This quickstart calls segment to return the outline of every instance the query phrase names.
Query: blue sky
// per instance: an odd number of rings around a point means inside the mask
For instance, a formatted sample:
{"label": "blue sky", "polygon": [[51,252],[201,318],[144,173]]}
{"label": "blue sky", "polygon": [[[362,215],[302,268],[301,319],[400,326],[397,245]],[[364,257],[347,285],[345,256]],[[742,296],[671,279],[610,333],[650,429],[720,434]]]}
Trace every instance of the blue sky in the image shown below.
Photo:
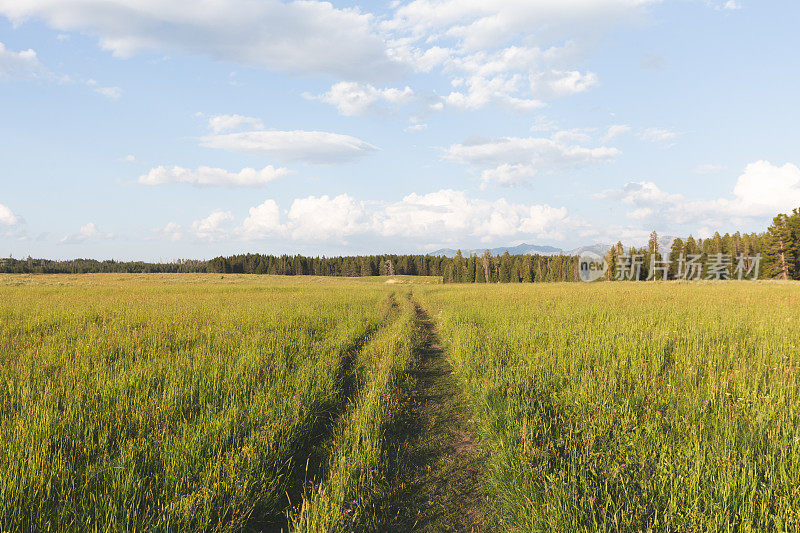
{"label": "blue sky", "polygon": [[0,255],[167,260],[243,252],[326,254],[423,252],[442,247],[482,248],[526,242],[567,248],[597,243],[643,243],[651,230],[672,235],[764,230],[774,215],[800,206],[800,105],[798,3],[748,0],[418,0],[394,2],[280,2],[276,0],[0,0]]}

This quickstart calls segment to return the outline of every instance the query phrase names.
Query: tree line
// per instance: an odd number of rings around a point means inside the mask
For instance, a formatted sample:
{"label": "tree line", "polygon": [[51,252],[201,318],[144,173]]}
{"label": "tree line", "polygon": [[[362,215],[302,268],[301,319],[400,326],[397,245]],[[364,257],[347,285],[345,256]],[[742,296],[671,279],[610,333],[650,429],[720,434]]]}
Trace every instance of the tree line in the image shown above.
{"label": "tree line", "polygon": [[118,273],[195,273],[206,272],[207,261],[188,259],[157,263],[158,262],[127,261],[83,259],[63,260],[37,259],[29,257],[25,259],[0,258],[0,273],[51,274]]}
{"label": "tree line", "polygon": [[577,281],[578,256],[562,255],[510,255],[508,251],[501,255],[493,256],[488,250],[479,258],[475,253],[466,259],[459,249],[454,258],[448,260],[444,268],[443,277],[443,283],[519,283]]}
{"label": "tree line", "polygon": [[218,257],[208,261],[207,271],[214,273],[233,273],[256,274],[360,277],[384,275],[402,275],[441,276],[444,271],[443,267],[450,261],[446,257],[425,255],[398,255],[394,254],[362,256],[312,257],[297,255],[283,255],[244,254],[225,257]]}

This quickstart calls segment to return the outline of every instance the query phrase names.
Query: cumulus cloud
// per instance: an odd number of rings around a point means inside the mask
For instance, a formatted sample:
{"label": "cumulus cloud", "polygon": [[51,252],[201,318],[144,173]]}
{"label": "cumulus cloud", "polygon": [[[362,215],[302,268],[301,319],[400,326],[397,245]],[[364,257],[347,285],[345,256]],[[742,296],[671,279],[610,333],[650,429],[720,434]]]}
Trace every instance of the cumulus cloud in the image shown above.
{"label": "cumulus cloud", "polygon": [[459,144],[454,144],[447,149],[444,157],[450,160],[479,167],[489,167],[488,171],[482,174],[483,183],[497,182],[503,185],[520,185],[540,171],[552,171],[607,162],[618,156],[621,152],[615,148],[603,147],[589,148],[573,142],[589,140],[585,133],[572,131],[558,131],[549,138],[535,137],[513,137],[494,139],[475,139]]}
{"label": "cumulus cloud", "polygon": [[40,77],[48,72],[39,61],[36,52],[30,49],[17,52],[7,49],[4,44],[0,41],[0,82],[14,80],[26,80]]}
{"label": "cumulus cloud", "polygon": [[249,209],[249,214],[238,230],[239,234],[247,240],[251,240],[262,239],[281,234],[285,229],[280,222],[280,210],[278,205],[273,199],[268,199],[261,204]]}
{"label": "cumulus cloud", "polygon": [[502,186],[518,186],[526,183],[535,177],[537,173],[536,169],[530,165],[522,164],[503,164],[495,168],[484,170],[481,175],[481,188],[485,188],[487,184],[494,182],[495,183]]}
{"label": "cumulus cloud", "polygon": [[29,19],[37,19],[60,31],[80,31],[97,37],[102,47],[118,56],[127,57],[137,54],[173,52],[304,74],[336,76],[341,79],[360,79],[391,75],[399,71],[399,65],[389,57],[385,43],[376,30],[374,17],[355,8],[337,9],[330,3],[310,0],[285,3],[277,0],[223,0],[198,4],[192,0],[172,0],[168,2],[143,2],[135,0],[120,0],[113,2],[102,0],[0,0],[0,12],[16,23]]}
{"label": "cumulus cloud", "polygon": [[800,206],[800,169],[793,164],[787,163],[779,167],[767,161],[762,160],[747,165],[744,172],[739,177],[733,191],[735,198],[729,205],[730,210],[746,216],[768,216],[783,212],[787,212]]}
{"label": "cumulus cloud", "polygon": [[169,222],[162,228],[158,232],[160,236],[169,240],[172,242],[178,242],[182,240],[184,236],[184,232],[183,228],[180,224],[173,222]]}
{"label": "cumulus cloud", "polygon": [[316,131],[258,131],[231,133],[206,136],[201,139],[202,146],[240,153],[274,157],[286,161],[300,161],[313,164],[339,164],[349,162],[364,156],[376,150],[376,147],[360,139],[347,135]]}
{"label": "cumulus cloud", "polygon": [[9,227],[14,226],[20,223],[20,218],[12,212],[12,210],[6,206],[0,203],[0,227]]}
{"label": "cumulus cloud", "polygon": [[504,199],[493,201],[471,198],[463,191],[441,190],[423,195],[411,194],[399,201],[388,205],[373,215],[375,231],[384,236],[398,236],[431,240],[441,242],[468,237],[476,237],[486,240],[495,237],[515,237],[519,236],[554,237],[567,221],[567,212],[565,208],[555,208],[545,205],[513,204]]}
{"label": "cumulus cloud", "polygon": [[237,131],[245,129],[252,130],[264,129],[262,121],[257,118],[235,114],[222,114],[211,116],[208,120],[209,128],[216,134],[226,132]]}
{"label": "cumulus cloud", "polygon": [[474,109],[497,103],[516,111],[529,111],[541,107],[546,99],[562,97],[586,91],[598,83],[597,75],[578,68],[603,33],[619,25],[637,23],[646,16],[647,8],[659,0],[541,0],[526,2],[507,0],[484,2],[469,0],[414,0],[404,4],[398,3],[392,18],[381,23],[383,30],[389,36],[391,54],[421,72],[428,72],[437,67],[454,81],[466,77],[466,90],[455,91],[446,97],[447,104],[465,109]]}
{"label": "cumulus cloud", "polygon": [[61,238],[60,242],[64,244],[78,244],[93,240],[100,240],[113,238],[113,234],[104,232],[99,229],[94,222],[90,222],[80,228],[79,232],[67,235]]}
{"label": "cumulus cloud", "polygon": [[347,116],[360,116],[386,105],[395,106],[409,102],[414,96],[413,90],[407,86],[403,89],[395,88],[387,88],[379,89],[370,84],[351,82],[340,82],[333,85],[329,91],[323,94],[315,96],[307,95],[305,96],[336,106],[340,114]]}
{"label": "cumulus cloud", "polygon": [[643,140],[650,142],[669,146],[673,146],[675,141],[680,134],[669,129],[659,128],[648,128],[639,133],[639,137]]}
{"label": "cumulus cloud", "polygon": [[561,97],[584,92],[593,86],[597,84],[598,80],[597,76],[591,72],[584,74],[578,71],[561,71],[552,69],[544,71],[532,73],[530,77],[530,81],[532,93],[537,96],[543,98],[548,98]]}
{"label": "cumulus cloud", "polygon": [[645,219],[661,223],[692,224],[696,226],[719,227],[733,221],[756,220],[767,220],[781,212],[789,212],[800,205],[800,168],[792,164],[777,166],[763,160],[749,164],[738,178],[731,196],[707,200],[689,198],[681,194],[665,192],[653,182],[634,182],[626,184],[622,189],[604,191],[596,197],[619,201],[630,208],[628,216],[634,219]]}
{"label": "cumulus cloud", "polygon": [[608,127],[605,135],[602,137],[601,142],[608,142],[617,138],[618,138],[627,133],[631,130],[631,127],[627,125],[612,125]]}
{"label": "cumulus cloud", "polygon": [[[502,199],[492,201],[471,197],[467,192],[446,189],[425,194],[412,193],[395,202],[381,203],[364,202],[347,194],[314,196],[295,199],[283,210],[274,199],[268,199],[249,209],[241,224],[235,225],[235,216],[229,211],[216,210],[207,217],[192,224],[192,233],[198,240],[213,241],[229,240],[245,242],[267,240],[282,242],[308,243],[324,241],[348,242],[352,239],[398,238],[425,244],[460,241],[468,237],[487,241],[497,238],[563,238],[564,232],[579,227],[568,215],[566,208],[539,204],[517,203]],[[183,238],[184,232],[182,226],[172,223],[157,231],[167,238],[175,240]]]}
{"label": "cumulus cloud", "polygon": [[472,76],[466,80],[466,91],[454,91],[445,97],[446,105],[465,110],[479,109],[491,103],[495,103],[502,107],[521,112],[529,112],[545,107],[545,103],[535,99],[527,99],[514,96],[520,89],[521,81],[519,77],[496,76],[492,77]]}
{"label": "cumulus cloud", "polygon": [[152,169],[146,174],[139,176],[138,183],[152,186],[173,183],[181,183],[199,186],[215,186],[248,187],[261,186],[271,181],[291,173],[287,168],[275,168],[271,166],[267,166],[260,170],[245,168],[237,172],[230,172],[224,169],[202,166],[195,170],[188,169],[178,166],[160,166]]}
{"label": "cumulus cloud", "polygon": [[195,236],[199,239],[211,242],[229,238],[230,235],[228,227],[235,218],[231,212],[217,209],[203,219],[198,220],[193,223],[192,228]]}
{"label": "cumulus cloud", "polygon": [[332,198],[327,195],[319,197],[310,196],[306,198],[294,200],[288,214],[293,238],[301,240],[323,240],[336,237],[340,239],[346,236],[351,235],[363,229],[363,217],[365,213],[363,205],[345,193]]}

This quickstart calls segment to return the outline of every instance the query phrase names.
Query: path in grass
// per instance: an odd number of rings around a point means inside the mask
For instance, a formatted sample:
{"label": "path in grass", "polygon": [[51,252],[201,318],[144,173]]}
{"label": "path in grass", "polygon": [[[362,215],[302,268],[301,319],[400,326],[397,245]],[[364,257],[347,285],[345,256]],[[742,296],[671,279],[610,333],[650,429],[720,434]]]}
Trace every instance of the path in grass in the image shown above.
{"label": "path in grass", "polygon": [[417,319],[421,327],[423,338],[418,349],[419,365],[412,375],[414,385],[406,402],[403,424],[396,429],[395,456],[397,475],[383,530],[397,532],[476,532],[488,530],[485,517],[481,475],[483,459],[469,426],[470,410],[446,359],[433,321],[424,310],[417,306]]}

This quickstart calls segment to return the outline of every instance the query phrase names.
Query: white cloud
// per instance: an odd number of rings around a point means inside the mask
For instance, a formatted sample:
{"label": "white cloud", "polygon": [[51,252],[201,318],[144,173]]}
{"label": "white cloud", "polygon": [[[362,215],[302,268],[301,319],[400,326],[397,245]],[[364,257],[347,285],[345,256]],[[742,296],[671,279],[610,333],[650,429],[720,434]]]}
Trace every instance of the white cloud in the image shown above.
{"label": "white cloud", "polygon": [[639,137],[643,140],[654,143],[670,146],[674,145],[674,141],[680,134],[671,130],[662,128],[649,128],[639,133]]}
{"label": "white cloud", "polygon": [[173,222],[169,222],[161,229],[157,232],[163,237],[173,242],[178,242],[182,240],[184,236],[183,228],[180,224]]}
{"label": "white cloud", "polygon": [[14,212],[10,209],[2,204],[0,204],[0,227],[9,230],[17,226],[22,222],[21,218],[14,214]]}
{"label": "white cloud", "polygon": [[308,95],[309,98],[316,99],[336,106],[340,114],[347,116],[358,116],[374,110],[382,104],[400,105],[409,102],[414,96],[413,90],[407,86],[403,89],[393,88],[380,89],[368,84],[353,82],[340,82],[333,85],[329,91],[323,94],[315,96]]}
{"label": "white cloud", "polygon": [[286,168],[275,168],[271,166],[267,166],[260,170],[245,168],[238,172],[230,172],[224,169],[201,166],[197,170],[193,170],[177,166],[168,167],[160,166],[152,169],[146,174],[139,176],[138,183],[151,186],[172,183],[182,183],[203,186],[216,186],[249,187],[260,186],[290,173]]}
{"label": "white cloud", "polygon": [[98,82],[92,79],[88,79],[85,83],[96,93],[113,100],[118,100],[122,95],[122,90],[118,87],[104,87],[99,85]]}
{"label": "white cloud", "polygon": [[631,127],[626,125],[612,125],[608,127],[606,134],[602,137],[601,142],[608,142],[617,138],[627,133],[631,130]]}
{"label": "white cloud", "polygon": [[201,240],[214,241],[229,238],[230,234],[227,228],[234,219],[233,214],[228,211],[224,211],[217,209],[212,212],[208,217],[195,221],[192,226],[195,236]]}
{"label": "white cloud", "polygon": [[543,98],[550,98],[566,96],[584,92],[598,83],[598,77],[593,73],[582,74],[577,71],[567,71],[549,70],[545,71],[532,73],[530,77],[530,81],[532,93],[538,97]]}
{"label": "white cloud", "polygon": [[788,163],[780,167],[773,165],[767,161],[762,160],[747,165],[743,174],[739,176],[734,191],[735,200],[730,203],[729,209],[733,212],[746,216],[768,216],[775,215],[781,212],[788,212],[795,208],[800,207],[800,168]]}
{"label": "white cloud", "polygon": [[467,80],[467,90],[453,91],[447,98],[447,104],[465,109],[476,109],[491,103],[503,104],[516,111],[536,109],[542,105],[541,100],[566,96],[586,91],[599,82],[596,74],[577,69],[603,34],[616,26],[639,23],[647,13],[646,8],[660,0],[495,0],[490,2],[475,0],[413,0],[406,3],[396,2],[393,17],[382,23],[393,56],[412,66],[417,72],[429,72],[436,67],[449,76],[454,88],[463,77]]}
{"label": "white cloud", "polygon": [[[36,79],[66,84],[77,82],[84,84],[96,93],[113,100],[119,99],[123,91],[118,87],[109,87],[101,86],[93,79],[84,80],[79,78],[75,79],[67,75],[53,73],[40,62],[36,52],[31,49],[15,52],[6,48],[4,44],[0,41],[0,82],[15,81],[28,81]],[[3,0],[0,0],[0,12],[2,12]]]}
{"label": "white cloud", "polygon": [[6,48],[4,44],[0,41],[0,82],[14,80],[25,80],[32,79],[44,75],[48,72],[39,61],[35,51],[31,49],[15,52]]}
{"label": "white cloud", "polygon": [[[279,206],[272,198],[251,208],[240,226],[230,229],[233,216],[230,212],[216,211],[205,219],[194,223],[194,232],[200,238],[206,240],[221,240],[225,239],[247,241],[270,239],[282,241],[288,239],[297,242],[339,241],[345,243],[352,238],[396,237],[427,243],[456,241],[470,237],[488,241],[494,238],[561,238],[563,232],[576,226],[568,217],[566,208],[555,208],[548,205],[515,203],[502,199],[491,201],[469,197],[465,191],[442,190],[422,195],[413,193],[396,202],[383,204],[361,202],[347,194],[315,196],[294,199],[284,217]],[[170,228],[180,233],[181,227]]]}
{"label": "white cloud", "polygon": [[735,0],[729,0],[723,5],[723,9],[730,10],[738,10],[742,9],[742,4]]}
{"label": "white cloud", "polygon": [[349,162],[364,156],[378,149],[364,141],[348,135],[316,131],[254,131],[205,136],[201,140],[202,146],[240,153],[269,156],[288,161],[301,161],[314,164],[337,164]]}
{"label": "white cloud", "polygon": [[20,218],[12,212],[10,208],[0,203],[0,226],[4,226],[8,227],[17,225],[20,222]]}
{"label": "white cloud", "polygon": [[628,217],[636,219],[648,219],[663,224],[693,224],[697,227],[720,227],[724,225],[734,225],[740,221],[759,219],[767,221],[779,213],[786,213],[800,206],[800,168],[788,163],[779,167],[765,161],[758,161],[748,165],[737,180],[732,192],[732,196],[708,200],[688,198],[681,194],[667,193],[651,182],[628,183],[622,189],[605,191],[596,196],[603,199],[617,200],[631,208]]}
{"label": "white cloud", "polygon": [[91,240],[100,240],[113,238],[113,234],[103,232],[97,228],[96,223],[90,222],[80,228],[79,232],[67,235],[61,238],[59,242],[66,244],[76,244],[85,242]]}
{"label": "white cloud", "polygon": [[535,177],[537,173],[536,169],[529,165],[521,164],[504,164],[492,169],[484,170],[481,175],[481,188],[485,188],[486,185],[493,182],[503,186],[518,186],[526,183]]}
{"label": "white cloud", "polygon": [[270,237],[282,233],[284,229],[280,222],[280,211],[276,202],[272,199],[268,199],[261,204],[249,209],[249,215],[238,230],[239,234],[246,240],[255,240]]}
{"label": "white cloud", "polygon": [[39,19],[59,31],[80,31],[97,37],[102,47],[118,56],[127,57],[141,53],[158,53],[173,52],[304,74],[336,76],[342,79],[363,79],[389,75],[399,70],[398,64],[389,58],[384,41],[376,32],[374,17],[355,8],[337,9],[327,2],[311,1],[282,2],[277,0],[221,0],[199,3],[193,0],[172,0],[168,2],[149,0],[25,0],[0,0],[0,12],[16,23],[29,19]]}
{"label": "white cloud", "polygon": [[501,75],[490,77],[475,75],[465,80],[467,91],[454,91],[445,97],[445,102],[450,106],[465,110],[478,109],[495,102],[498,106],[520,112],[530,112],[545,107],[545,103],[535,99],[519,98],[513,95],[520,92],[521,80],[519,76],[508,77]]}
{"label": "white cloud", "polygon": [[[554,170],[600,163],[611,160],[622,153],[615,148],[603,147],[591,148],[569,143],[576,138],[583,139],[583,133],[557,132],[550,138],[530,137],[522,138],[478,139],[450,146],[445,155],[446,159],[472,165],[499,168],[503,165],[525,165],[525,173],[531,175],[531,171]],[[499,175],[503,171],[495,169]]]}
{"label": "white cloud", "polygon": [[616,190],[607,190],[595,196],[601,199],[613,199],[618,200],[627,205],[638,207],[649,206],[664,206],[672,204],[677,204],[683,201],[683,197],[678,194],[668,194],[663,191],[653,182],[642,181],[627,183],[622,189]]}
{"label": "white cloud", "polygon": [[[416,0],[391,3],[389,16],[368,14],[357,8],[336,9],[331,3],[312,0],[284,2],[277,0],[218,0],[200,3],[184,0],[165,2],[130,0],[0,0],[0,11],[16,23],[36,18],[61,31],[79,31],[98,37],[102,47],[124,58],[138,53],[185,54],[303,74],[329,76],[340,82],[317,98],[336,105],[344,115],[363,114],[379,103],[390,103],[410,97],[410,88],[378,89],[374,83],[414,70],[429,73],[436,69],[452,79],[468,78],[467,89],[446,96],[448,104],[464,109],[476,109],[491,103],[515,111],[532,111],[545,105],[541,100],[584,92],[597,83],[597,75],[579,68],[604,33],[620,25],[638,24],[647,14],[647,8],[660,0],[493,0]],[[101,91],[112,97],[119,88],[108,88]]]}
{"label": "white cloud", "polygon": [[441,190],[423,195],[410,194],[398,202],[388,205],[373,215],[373,226],[379,235],[413,238],[437,242],[451,241],[471,236],[485,240],[497,237],[532,236],[539,237],[552,237],[568,222],[566,209],[540,205],[513,204],[503,199],[492,201],[470,198],[464,191]]}
{"label": "white cloud", "polygon": [[727,168],[722,165],[708,164],[704,164],[696,167],[693,172],[697,174],[706,174],[717,173],[725,170]]}
{"label": "white cloud", "polygon": [[501,44],[522,34],[529,35],[541,42],[558,41],[575,34],[593,34],[619,24],[629,22],[641,16],[641,9],[657,0],[539,0],[535,1],[497,0],[490,2],[475,0],[414,0],[398,7],[392,20],[385,23],[384,28],[407,32],[413,36],[449,37],[458,40],[459,46],[468,49],[484,48]]}
{"label": "white cloud", "polygon": [[118,161],[122,162],[131,163],[135,162],[136,160],[135,156],[131,154],[125,156],[118,159]]}
{"label": "white cloud", "polygon": [[364,229],[364,218],[365,211],[363,205],[345,193],[332,198],[327,195],[319,197],[310,196],[302,199],[295,199],[288,213],[293,238],[301,240],[321,240],[346,237]]}
{"label": "white cloud", "polygon": [[226,132],[236,131],[244,129],[255,130],[264,128],[262,121],[257,118],[235,114],[232,115],[226,114],[211,116],[208,121],[209,127],[215,134]]}

